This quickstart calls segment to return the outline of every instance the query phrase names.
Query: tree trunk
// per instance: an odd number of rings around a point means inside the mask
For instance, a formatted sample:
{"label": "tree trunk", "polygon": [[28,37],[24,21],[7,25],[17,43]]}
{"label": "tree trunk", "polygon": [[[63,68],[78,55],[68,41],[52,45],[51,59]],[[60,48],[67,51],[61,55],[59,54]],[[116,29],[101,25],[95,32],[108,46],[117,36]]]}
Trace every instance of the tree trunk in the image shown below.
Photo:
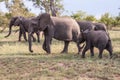
{"label": "tree trunk", "polygon": [[54,2],[54,0],[50,0],[50,8],[52,15],[52,16],[56,16],[56,12],[57,13],[55,9]]}

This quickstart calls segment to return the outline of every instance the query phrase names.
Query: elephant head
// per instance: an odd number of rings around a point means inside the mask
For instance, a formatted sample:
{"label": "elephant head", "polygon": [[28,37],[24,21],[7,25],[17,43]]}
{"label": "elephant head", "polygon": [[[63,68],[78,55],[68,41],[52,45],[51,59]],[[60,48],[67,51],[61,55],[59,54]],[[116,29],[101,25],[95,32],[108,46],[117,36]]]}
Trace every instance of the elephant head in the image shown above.
{"label": "elephant head", "polygon": [[4,36],[7,37],[11,34],[12,27],[17,19],[18,19],[18,16],[14,17],[12,17],[9,24],[9,31],[8,35]]}
{"label": "elephant head", "polygon": [[52,25],[52,21],[50,15],[51,14],[45,13],[41,14],[37,17],[39,18],[38,23],[39,29],[40,31],[44,31],[47,27]]}
{"label": "elephant head", "polygon": [[24,17],[20,17],[22,16],[18,17],[14,23],[14,26],[20,26],[22,23],[24,19]]}

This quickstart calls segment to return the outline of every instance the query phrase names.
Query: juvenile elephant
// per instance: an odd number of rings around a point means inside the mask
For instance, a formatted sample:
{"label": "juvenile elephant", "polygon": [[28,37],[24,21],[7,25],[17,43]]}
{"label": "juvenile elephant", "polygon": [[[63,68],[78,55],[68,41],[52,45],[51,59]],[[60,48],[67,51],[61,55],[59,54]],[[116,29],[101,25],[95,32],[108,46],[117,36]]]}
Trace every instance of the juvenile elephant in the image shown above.
{"label": "juvenile elephant", "polygon": [[99,49],[99,56],[97,57],[102,58],[102,53],[105,48],[109,53],[110,55],[110,59],[112,56],[112,50],[113,52],[112,48],[112,44],[110,38],[107,33],[107,32],[101,30],[97,31],[93,31],[85,30],[85,31],[81,33],[82,38],[85,40],[86,44],[85,48],[83,50],[82,55],[83,59],[85,56],[85,52],[89,49],[90,49],[91,55],[92,56],[94,56],[94,53],[93,48],[95,47]]}
{"label": "juvenile elephant", "polygon": [[[6,37],[10,36],[12,27],[17,19],[20,17],[18,16],[14,17],[12,17],[9,24],[9,31],[8,35],[4,36]],[[18,24],[18,26],[19,26],[19,25]]]}
{"label": "juvenile elephant", "polygon": [[[28,33],[28,29],[29,23],[28,25],[29,21],[33,21],[31,20],[35,18],[34,17],[32,18],[25,18],[21,16],[19,16],[11,18],[9,26],[9,32],[7,36],[4,37],[6,37],[10,36],[13,24],[15,26],[20,26],[19,33],[19,41],[21,41],[21,37],[23,33],[23,35],[25,40],[27,41],[26,34],[27,31]],[[40,42],[39,35],[39,30],[38,29],[34,29],[34,33],[36,33],[38,40],[38,42]],[[33,41],[37,41],[36,40],[32,34]],[[37,22],[35,24],[37,27]]]}
{"label": "juvenile elephant", "polygon": [[[43,31],[45,36],[45,39],[43,44],[43,48],[47,53],[51,53],[50,47],[50,43],[53,37],[54,38],[58,40],[64,41],[64,48],[62,52],[63,53],[68,52],[68,45],[70,41],[72,41],[76,42],[78,48],[78,52],[80,52],[81,47],[79,45],[79,40],[80,30],[79,26],[75,20],[71,18],[67,18],[55,17],[50,16],[50,14],[46,13],[44,13],[38,16],[39,20],[38,19],[39,26],[39,30]],[[29,46],[29,51],[32,52],[34,51],[31,49],[32,44],[31,43],[31,34],[30,34],[32,31],[32,29],[29,29],[29,36],[28,34],[29,38],[28,36]]]}
{"label": "juvenile elephant", "polygon": [[[80,29],[82,32],[86,30],[92,30],[96,31],[101,30],[106,31],[108,34],[106,27],[106,25],[102,23],[93,23],[89,21],[77,21],[77,22],[79,25]],[[83,41],[80,42],[83,43],[84,42],[84,38],[83,40],[82,38]]]}

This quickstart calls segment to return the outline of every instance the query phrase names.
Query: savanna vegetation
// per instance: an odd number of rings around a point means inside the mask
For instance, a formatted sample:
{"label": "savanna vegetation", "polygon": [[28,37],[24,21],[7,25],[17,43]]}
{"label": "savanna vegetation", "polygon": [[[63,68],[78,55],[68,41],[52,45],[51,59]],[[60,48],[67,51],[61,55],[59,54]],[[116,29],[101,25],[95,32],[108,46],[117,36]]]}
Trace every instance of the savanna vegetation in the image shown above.
{"label": "savanna vegetation", "polygon": [[[101,22],[105,23],[108,27],[109,31],[109,34],[111,38],[113,47],[113,58],[109,60],[109,55],[107,51],[104,51],[102,60],[98,58],[98,50],[95,48],[94,50],[96,55],[92,58],[90,57],[90,53],[91,52],[87,51],[85,59],[81,58],[81,55],[76,55],[77,51],[77,47],[76,47],[75,43],[70,43],[69,47],[69,51],[68,54],[61,54],[60,52],[62,51],[63,47],[63,43],[62,41],[54,40],[52,41],[51,50],[52,48],[52,53],[48,55],[42,48],[42,46],[44,38],[43,36],[39,36],[41,37],[41,42],[39,43],[35,42],[33,43],[33,47],[34,53],[30,53],[28,50],[28,42],[25,42],[22,38],[22,42],[18,42],[18,32],[14,31],[18,29],[14,28],[12,33],[10,37],[6,38],[3,37],[8,34],[8,25],[11,18],[11,17],[16,16],[21,16],[28,17],[35,16],[35,14],[31,13],[25,6],[22,0],[11,0],[11,2],[8,1],[10,0],[0,0],[0,2],[5,2],[8,12],[6,13],[0,11],[0,62],[0,80],[120,80],[120,29],[120,15],[115,16],[113,17],[108,13],[103,14],[99,20],[95,16],[91,15],[90,15],[83,11],[79,11],[70,16],[78,20],[87,20],[95,22]],[[41,11],[44,10],[54,16],[61,16],[62,12],[65,11],[63,6],[61,2],[63,1],[61,0],[27,0],[33,2],[35,7],[39,7]]]}

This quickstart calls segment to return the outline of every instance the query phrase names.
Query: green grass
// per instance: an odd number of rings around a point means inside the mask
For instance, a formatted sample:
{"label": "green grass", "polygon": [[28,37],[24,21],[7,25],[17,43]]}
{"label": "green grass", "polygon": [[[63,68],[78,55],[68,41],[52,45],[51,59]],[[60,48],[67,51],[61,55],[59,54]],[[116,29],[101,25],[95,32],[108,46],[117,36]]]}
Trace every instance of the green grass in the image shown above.
{"label": "green grass", "polygon": [[77,48],[74,42],[70,43],[69,48],[69,53],[67,54],[60,54],[63,48],[63,42],[61,41],[53,40],[51,47],[52,52],[53,53],[48,55],[42,48],[43,39],[42,38],[41,43],[36,43],[38,42],[33,43],[33,47],[32,47],[34,51],[35,52],[31,53],[28,50],[28,43],[23,40],[21,41],[23,42],[18,42],[18,33],[14,34],[14,33],[9,37],[8,38],[4,38],[4,36],[8,33],[1,33],[0,36],[0,80],[120,80],[120,31],[109,31],[113,46],[113,53],[114,55],[112,59],[109,59],[109,55],[107,51],[104,51],[102,60],[98,58],[98,51],[95,47],[95,54],[94,58],[91,58],[90,55],[89,50],[86,54],[86,58],[84,59],[82,59],[80,55],[76,55],[77,51]]}

